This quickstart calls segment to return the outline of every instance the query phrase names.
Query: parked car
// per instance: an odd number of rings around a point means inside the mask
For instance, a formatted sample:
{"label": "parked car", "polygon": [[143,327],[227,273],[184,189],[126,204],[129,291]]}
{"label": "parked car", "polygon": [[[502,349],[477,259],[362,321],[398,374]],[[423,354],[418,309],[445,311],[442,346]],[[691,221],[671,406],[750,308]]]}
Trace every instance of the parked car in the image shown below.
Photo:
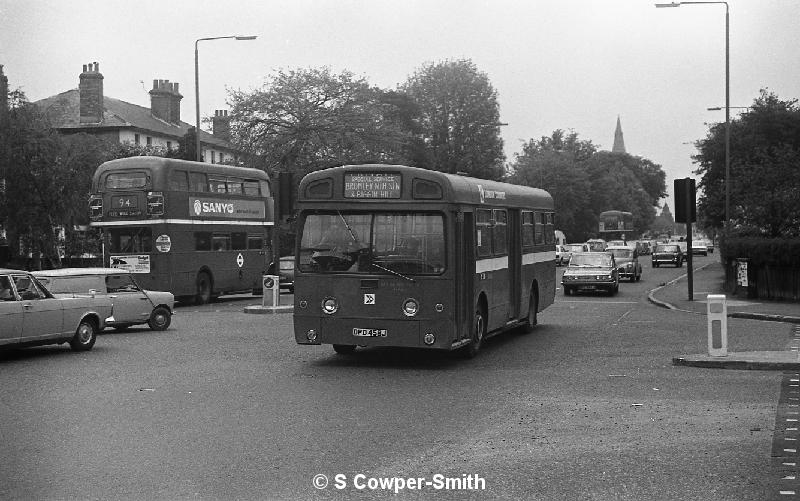
{"label": "parked car", "polygon": [[707,248],[707,252],[709,253],[713,253],[714,251],[714,244],[712,240],[705,240],[705,241]]}
{"label": "parked car", "polygon": [[654,268],[658,267],[662,264],[672,264],[676,267],[681,267],[684,259],[684,255],[680,247],[677,243],[668,243],[666,244],[657,244],[651,256],[652,260],[652,265]]}
{"label": "parked car", "polygon": [[562,247],[561,261],[563,265],[568,265],[570,261],[572,254],[578,252],[589,252],[589,248],[587,244],[583,243],[578,243],[576,244],[564,244]]}
{"label": "parked car", "polygon": [[555,265],[557,266],[561,266],[562,264],[562,246],[560,245],[555,245]]}
{"label": "parked car", "polygon": [[614,255],[620,279],[626,278],[632,282],[640,280],[642,275],[642,268],[638,258],[638,251],[625,246],[621,247],[617,246],[613,247],[609,246],[605,251]]}
{"label": "parked car", "polygon": [[[279,279],[279,285],[281,289],[287,289],[290,293],[294,293],[294,264],[295,260],[294,256],[284,256],[279,259],[278,273]],[[274,271],[274,263],[269,265],[269,274],[276,274]]]}
{"label": "parked car", "polygon": [[651,252],[651,246],[650,241],[646,240],[640,240],[635,242],[635,246],[637,251],[639,255],[649,255]]}
{"label": "parked car", "polygon": [[0,269],[0,347],[11,347],[69,343],[71,348],[76,351],[90,351],[95,343],[97,335],[104,327],[107,321],[113,321],[113,305],[108,299],[94,297],[56,297],[30,273],[24,271],[8,269]]}
{"label": "parked car", "polygon": [[691,246],[691,251],[693,255],[700,255],[707,256],[708,250],[707,252],[707,247],[706,243],[702,240],[693,240]]}
{"label": "parked car", "polygon": [[120,330],[139,324],[146,324],[153,330],[165,330],[170,326],[174,308],[175,298],[171,292],[145,290],[141,288],[130,271],[116,268],[66,268],[62,269],[32,272],[56,297],[67,297],[90,296],[107,298],[114,304],[114,321],[107,322],[107,326]]}
{"label": "parked car", "polygon": [[573,253],[570,262],[563,275],[561,284],[565,295],[569,295],[577,291],[590,291],[603,290],[612,295],[619,291],[619,279],[618,268],[613,254],[606,252],[582,252],[580,253]]}

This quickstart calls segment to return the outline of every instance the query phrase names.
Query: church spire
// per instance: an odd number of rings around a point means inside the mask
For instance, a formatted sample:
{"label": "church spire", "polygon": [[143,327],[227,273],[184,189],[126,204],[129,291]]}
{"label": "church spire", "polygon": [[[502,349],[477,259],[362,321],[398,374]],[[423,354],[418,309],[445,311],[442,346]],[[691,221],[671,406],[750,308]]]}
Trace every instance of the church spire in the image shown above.
{"label": "church spire", "polygon": [[618,153],[626,153],[620,119],[618,114],[613,146],[611,152]]}

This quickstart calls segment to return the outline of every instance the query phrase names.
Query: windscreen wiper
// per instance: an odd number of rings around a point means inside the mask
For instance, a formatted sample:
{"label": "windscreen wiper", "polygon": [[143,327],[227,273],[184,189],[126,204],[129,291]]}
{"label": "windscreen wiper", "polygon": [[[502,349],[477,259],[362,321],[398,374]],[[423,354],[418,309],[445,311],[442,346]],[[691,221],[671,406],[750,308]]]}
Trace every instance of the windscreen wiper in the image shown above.
{"label": "windscreen wiper", "polygon": [[373,262],[372,261],[371,265],[376,267],[389,273],[397,276],[412,282],[416,282],[413,278],[406,276],[400,273],[395,271],[379,265]]}

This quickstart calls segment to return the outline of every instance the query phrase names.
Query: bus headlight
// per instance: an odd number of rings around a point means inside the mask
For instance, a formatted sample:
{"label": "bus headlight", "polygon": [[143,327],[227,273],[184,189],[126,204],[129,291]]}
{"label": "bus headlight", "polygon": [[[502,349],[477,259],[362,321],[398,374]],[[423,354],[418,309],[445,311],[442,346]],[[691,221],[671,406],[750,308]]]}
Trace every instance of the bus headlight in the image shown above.
{"label": "bus headlight", "polygon": [[322,308],[323,312],[330,315],[335,313],[339,309],[338,301],[332,297],[328,297],[323,300],[322,304]]}
{"label": "bus headlight", "polygon": [[418,303],[414,298],[409,298],[404,301],[402,309],[405,315],[411,317],[416,315],[418,311],[419,307]]}

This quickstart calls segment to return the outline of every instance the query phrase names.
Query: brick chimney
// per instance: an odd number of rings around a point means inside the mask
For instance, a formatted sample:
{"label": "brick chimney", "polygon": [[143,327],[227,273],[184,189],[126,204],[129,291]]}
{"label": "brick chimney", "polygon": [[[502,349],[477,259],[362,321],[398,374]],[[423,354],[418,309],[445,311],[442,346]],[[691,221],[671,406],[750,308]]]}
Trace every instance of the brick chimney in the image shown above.
{"label": "brick chimney", "polygon": [[169,123],[176,124],[180,123],[180,102],[183,97],[179,92],[179,84],[169,82],[169,80],[156,80],[153,80],[153,88],[149,93],[151,97],[151,113],[156,117]]}
{"label": "brick chimney", "polygon": [[212,131],[214,137],[230,142],[231,139],[230,124],[231,119],[228,115],[228,110],[215,110],[215,115],[212,121]]}
{"label": "brick chimney", "polygon": [[88,123],[98,123],[102,122],[104,109],[103,102],[103,76],[99,71],[99,64],[96,62],[83,65],[83,70],[79,77],[80,113],[79,120],[81,124]]}

